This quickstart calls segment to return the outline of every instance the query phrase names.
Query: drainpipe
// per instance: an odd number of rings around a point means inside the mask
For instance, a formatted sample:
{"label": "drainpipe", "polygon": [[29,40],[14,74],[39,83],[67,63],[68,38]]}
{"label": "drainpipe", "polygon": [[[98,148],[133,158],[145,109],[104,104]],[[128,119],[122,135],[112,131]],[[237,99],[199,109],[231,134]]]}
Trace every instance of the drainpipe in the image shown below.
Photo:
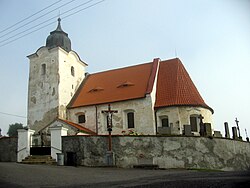
{"label": "drainpipe", "polygon": [[154,111],[155,121],[156,134],[156,136],[158,131],[157,124],[157,114],[156,116],[157,112],[157,109]]}
{"label": "drainpipe", "polygon": [[98,125],[97,112],[97,105],[95,105],[95,113],[96,127],[96,133],[98,136]]}

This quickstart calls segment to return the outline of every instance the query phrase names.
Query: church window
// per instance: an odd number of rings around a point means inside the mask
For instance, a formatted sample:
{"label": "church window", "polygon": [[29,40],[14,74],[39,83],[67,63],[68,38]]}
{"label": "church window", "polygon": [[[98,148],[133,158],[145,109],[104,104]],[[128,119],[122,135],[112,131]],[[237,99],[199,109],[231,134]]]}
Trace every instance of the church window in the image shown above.
{"label": "church window", "polygon": [[165,117],[161,119],[162,127],[169,127],[169,121],[168,117]]}
{"label": "church window", "polygon": [[85,114],[82,114],[78,116],[78,123],[85,123],[86,121],[86,119]]}
{"label": "church window", "polygon": [[73,66],[71,66],[71,75],[74,76],[75,76],[75,71]]}
{"label": "church window", "polygon": [[46,64],[42,64],[42,67],[41,74],[44,75],[46,74]]}
{"label": "church window", "polygon": [[192,115],[191,114],[190,119],[191,131],[196,132],[198,131],[198,115],[194,115],[196,114]]}
{"label": "church window", "polygon": [[127,113],[127,122],[128,128],[134,128],[134,112],[131,112]]}

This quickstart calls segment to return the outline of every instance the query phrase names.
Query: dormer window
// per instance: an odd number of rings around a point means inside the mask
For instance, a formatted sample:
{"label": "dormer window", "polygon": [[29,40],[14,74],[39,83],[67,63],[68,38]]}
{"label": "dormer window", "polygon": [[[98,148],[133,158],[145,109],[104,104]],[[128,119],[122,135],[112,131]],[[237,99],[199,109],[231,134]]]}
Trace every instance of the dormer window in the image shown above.
{"label": "dormer window", "polygon": [[91,92],[96,92],[104,90],[103,88],[99,87],[94,87],[96,88],[92,88],[92,89],[88,91]]}
{"label": "dormer window", "polygon": [[130,86],[134,86],[134,83],[127,81],[125,81],[125,82],[117,86],[117,88],[121,88]]}

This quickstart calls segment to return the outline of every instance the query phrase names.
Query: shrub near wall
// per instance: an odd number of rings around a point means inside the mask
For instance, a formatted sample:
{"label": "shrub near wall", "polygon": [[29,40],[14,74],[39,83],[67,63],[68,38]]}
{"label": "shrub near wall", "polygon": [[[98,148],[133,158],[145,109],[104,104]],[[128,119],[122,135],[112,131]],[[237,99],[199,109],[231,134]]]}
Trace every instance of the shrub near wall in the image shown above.
{"label": "shrub near wall", "polygon": [[16,162],[17,160],[17,137],[4,137],[0,138],[0,162]]}
{"label": "shrub near wall", "polygon": [[[133,167],[133,165],[142,164],[143,162],[155,164],[159,165],[160,168],[187,168],[210,169],[227,170],[225,171],[236,170],[246,170],[250,169],[250,143],[227,139],[215,138],[211,139],[203,137],[181,137],[183,136],[173,137],[145,136],[113,136],[113,150],[115,154],[116,164],[118,167],[129,168]],[[105,156],[107,148],[107,137],[103,136],[70,136],[68,137],[63,137],[63,151],[66,156],[68,152],[75,152],[77,157],[77,164],[88,166],[100,166],[105,165]]]}

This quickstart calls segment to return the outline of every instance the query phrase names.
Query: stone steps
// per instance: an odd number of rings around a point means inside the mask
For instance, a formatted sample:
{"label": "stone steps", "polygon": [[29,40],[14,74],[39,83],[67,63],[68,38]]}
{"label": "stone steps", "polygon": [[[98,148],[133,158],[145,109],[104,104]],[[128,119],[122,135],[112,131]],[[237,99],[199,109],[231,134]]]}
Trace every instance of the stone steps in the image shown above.
{"label": "stone steps", "polygon": [[29,156],[24,159],[23,159],[21,163],[24,164],[47,164],[52,165],[57,164],[55,159],[51,159],[53,158],[49,155],[32,155],[34,156]]}

